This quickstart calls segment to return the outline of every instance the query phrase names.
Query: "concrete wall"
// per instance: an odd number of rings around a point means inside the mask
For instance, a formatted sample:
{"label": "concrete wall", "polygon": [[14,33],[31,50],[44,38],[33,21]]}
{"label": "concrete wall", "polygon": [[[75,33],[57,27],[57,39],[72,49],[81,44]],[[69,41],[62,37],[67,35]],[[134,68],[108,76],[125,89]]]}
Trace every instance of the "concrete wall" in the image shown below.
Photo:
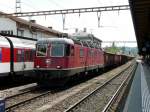
{"label": "concrete wall", "polygon": [[0,17],[0,32],[4,32],[2,31],[9,33],[7,32],[12,31],[15,36],[17,33],[16,24],[17,23],[8,18]]}

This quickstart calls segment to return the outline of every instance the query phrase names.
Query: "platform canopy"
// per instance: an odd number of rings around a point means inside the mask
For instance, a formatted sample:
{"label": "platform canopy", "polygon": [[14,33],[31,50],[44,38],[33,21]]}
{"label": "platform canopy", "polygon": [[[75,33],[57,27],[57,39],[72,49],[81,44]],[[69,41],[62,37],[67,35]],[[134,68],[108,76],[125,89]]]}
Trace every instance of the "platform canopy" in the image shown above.
{"label": "platform canopy", "polygon": [[139,52],[139,54],[145,55],[150,54],[150,0],[129,0],[129,2],[131,10],[132,17],[135,30],[136,36]]}

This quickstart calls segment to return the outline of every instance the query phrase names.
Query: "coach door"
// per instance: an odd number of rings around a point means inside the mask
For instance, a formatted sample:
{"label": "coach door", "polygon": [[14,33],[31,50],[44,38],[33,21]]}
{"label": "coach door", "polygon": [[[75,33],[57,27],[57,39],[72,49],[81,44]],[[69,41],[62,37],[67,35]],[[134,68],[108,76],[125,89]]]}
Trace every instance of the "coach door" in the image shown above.
{"label": "coach door", "polygon": [[24,71],[26,67],[25,60],[25,52],[26,51],[22,50],[22,70]]}
{"label": "coach door", "polygon": [[23,49],[18,49],[17,52],[17,63],[15,63],[15,71],[17,72],[21,72],[19,71],[23,72],[25,68],[25,53]]}

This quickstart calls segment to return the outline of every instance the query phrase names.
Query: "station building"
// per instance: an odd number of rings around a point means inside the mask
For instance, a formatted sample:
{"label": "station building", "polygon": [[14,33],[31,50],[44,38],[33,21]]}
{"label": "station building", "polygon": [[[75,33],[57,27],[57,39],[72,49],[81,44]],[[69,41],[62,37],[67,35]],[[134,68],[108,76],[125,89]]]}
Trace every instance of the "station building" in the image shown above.
{"label": "station building", "polygon": [[56,37],[62,34],[62,33],[53,29],[51,28],[53,27],[45,27],[41,25],[37,24],[35,20],[31,20],[29,21],[16,17],[8,15],[5,14],[7,13],[0,12],[0,33],[8,34],[13,35],[21,36],[26,37],[37,39],[39,38],[43,38]]}

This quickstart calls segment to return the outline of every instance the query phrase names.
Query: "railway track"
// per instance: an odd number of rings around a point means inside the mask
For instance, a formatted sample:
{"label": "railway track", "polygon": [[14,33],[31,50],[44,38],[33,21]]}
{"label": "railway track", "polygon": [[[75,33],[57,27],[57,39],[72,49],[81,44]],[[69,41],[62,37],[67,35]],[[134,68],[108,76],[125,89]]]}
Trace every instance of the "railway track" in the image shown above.
{"label": "railway track", "polygon": [[49,90],[45,90],[38,86],[36,87],[35,87],[31,89],[25,91],[11,96],[5,98],[6,106],[6,108],[5,108],[7,112],[19,107],[20,106],[25,105],[27,103],[31,102],[31,101],[41,97],[45,95],[47,95],[51,93],[53,91]]}
{"label": "railway track", "polygon": [[[114,72],[123,71],[119,68],[115,70],[113,70],[113,72],[107,73],[103,75],[82,83],[66,89],[52,90],[40,91],[42,90],[30,91],[24,94],[18,96],[18,95],[7,100],[6,101],[6,111],[20,112],[28,112],[37,111],[41,112],[47,110],[47,112],[58,112],[54,109],[56,106],[58,111],[61,112],[63,111],[72,105],[76,100],[83,98],[88,93],[96,88],[97,88],[98,85],[102,85],[108,78],[109,80],[115,74]],[[62,110],[63,101],[64,103],[66,99],[68,104],[68,105],[63,107],[63,109]],[[125,65],[123,65],[122,68],[129,68],[129,64]],[[44,109],[41,107],[47,107],[50,109]],[[71,98],[72,99],[70,100],[69,98]],[[77,95],[80,94],[80,96]],[[75,101],[72,101],[71,100],[73,100]],[[47,105],[48,103],[48,107]],[[77,99],[75,100],[74,99]]]}
{"label": "railway track", "polygon": [[[131,83],[134,76],[134,75],[129,76],[131,75],[129,75],[121,84],[115,93],[104,108],[102,112],[106,112],[110,111],[111,112],[113,110],[117,110],[117,106],[119,106],[119,104],[118,104],[121,100],[121,98],[123,95],[124,94],[126,93],[123,93],[128,91],[126,90],[128,86],[129,88],[130,84]],[[132,69],[131,74],[135,74],[134,73],[136,69],[137,65],[134,65],[136,66]]]}
{"label": "railway track", "polygon": [[29,83],[31,84],[20,85],[22,86],[13,87],[8,89],[0,90],[1,93],[3,93],[3,97],[7,98],[6,97],[8,98],[17,94],[19,94],[27,91],[32,89],[36,88],[37,84],[35,83]]}
{"label": "railway track", "polygon": [[[69,107],[69,108],[64,111],[67,112],[82,112],[82,111],[86,112],[90,112],[99,111],[106,112],[111,108],[113,103],[116,99],[120,92],[122,90],[126,83],[131,77],[131,75],[128,75],[123,81],[123,83],[122,80],[120,81],[121,83],[122,81],[121,86],[120,83],[116,84],[115,82],[114,84],[114,79],[115,81],[117,77],[118,79],[122,77],[122,74],[130,74],[134,71],[134,67],[135,65],[132,66],[131,66],[126,69],[120,73],[116,76],[115,76],[106,82],[102,85],[98,87],[93,91],[84,97],[73,105]],[[111,98],[103,110],[101,109],[105,106],[103,105],[101,105],[97,108],[99,109],[94,109],[98,107],[93,106],[93,109],[91,106],[92,105],[95,103],[91,101],[94,99],[90,97],[94,97],[93,96],[95,97],[96,95],[98,99],[99,98],[102,100],[103,98],[107,96],[108,98],[110,96]],[[105,96],[104,91],[109,88],[108,86],[112,87],[111,86],[111,85],[115,85],[117,86],[120,85],[118,89],[117,90],[112,97],[112,95],[106,96],[109,95],[108,94]],[[128,69],[132,68],[131,69],[131,70]],[[99,95],[99,96],[98,98],[98,93]],[[104,105],[106,103],[105,101]],[[96,100],[95,98],[94,100]],[[92,108],[92,110],[90,109]]]}

